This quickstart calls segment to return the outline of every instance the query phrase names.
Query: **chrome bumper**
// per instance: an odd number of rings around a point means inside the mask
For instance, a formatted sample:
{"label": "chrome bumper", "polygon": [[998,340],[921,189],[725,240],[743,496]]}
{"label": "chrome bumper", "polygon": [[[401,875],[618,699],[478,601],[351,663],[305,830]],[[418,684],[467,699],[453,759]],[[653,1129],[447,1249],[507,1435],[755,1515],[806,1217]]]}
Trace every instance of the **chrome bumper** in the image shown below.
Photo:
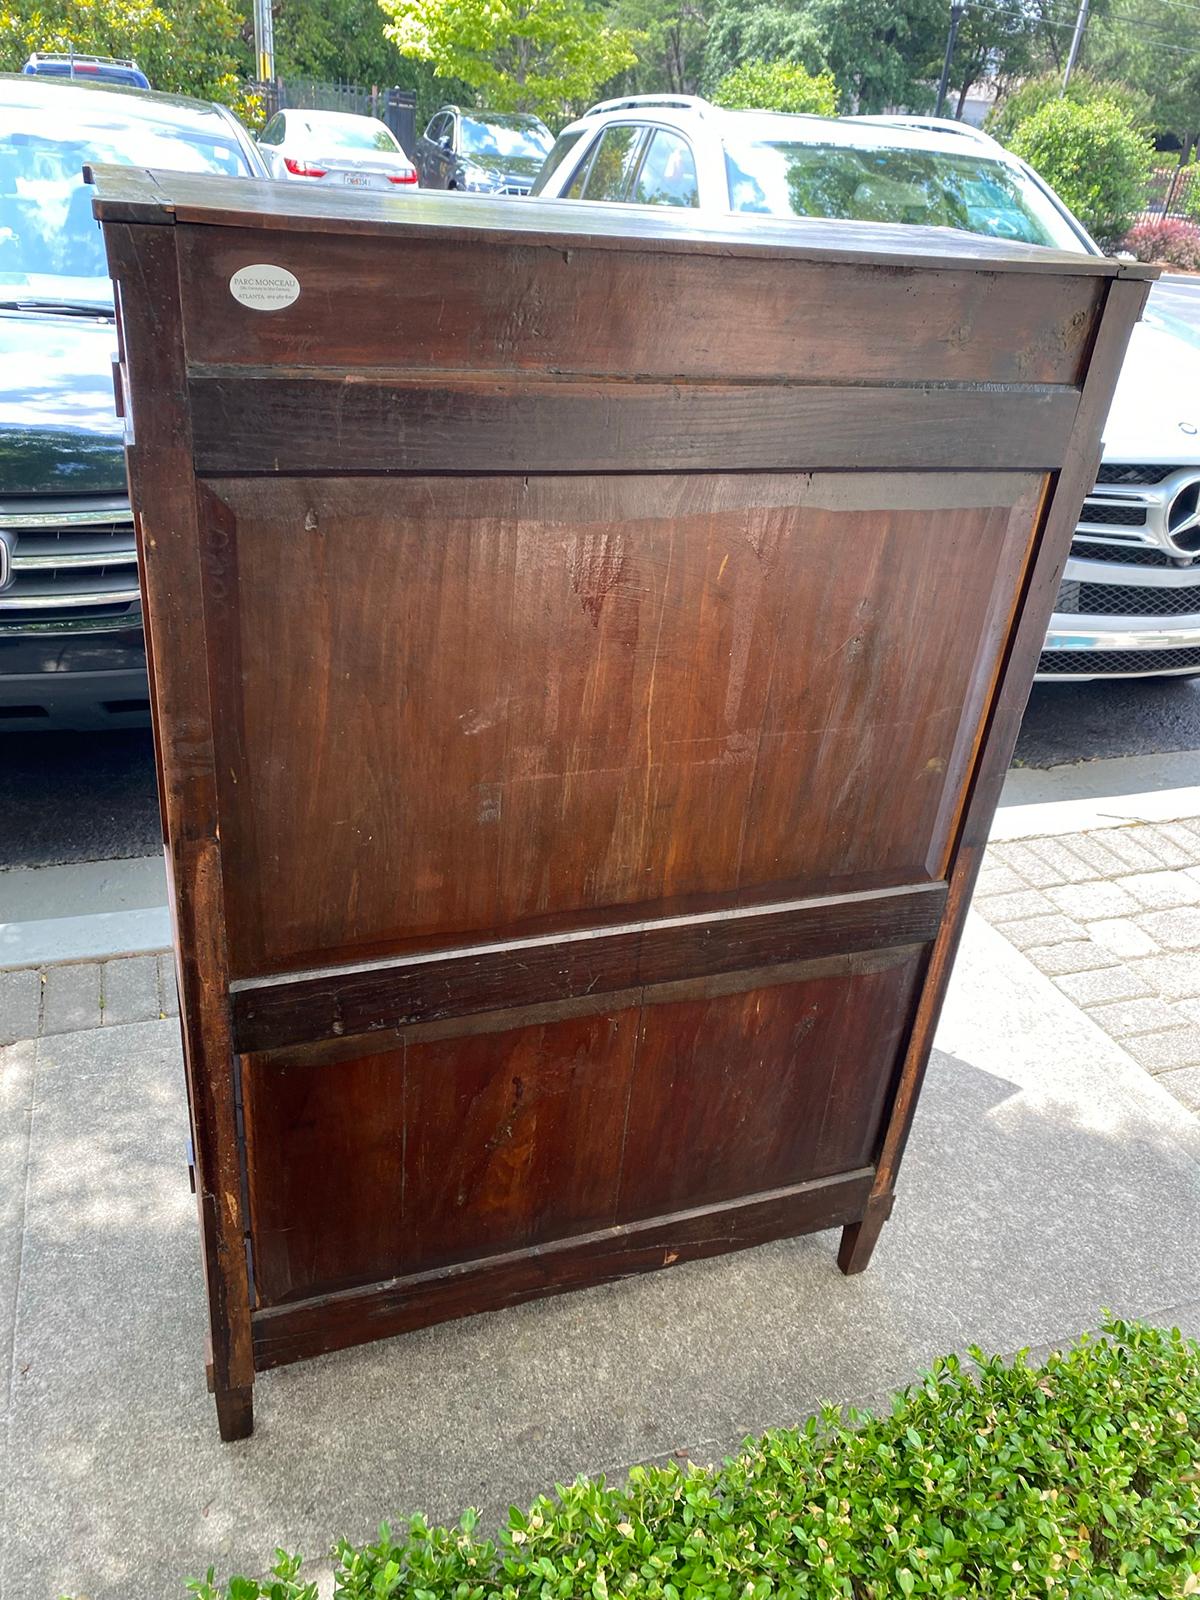
{"label": "chrome bumper", "polygon": [[[1055,614],[1051,620],[1041,657],[1045,666],[1056,653],[1072,656],[1089,656],[1088,670],[1038,671],[1037,681],[1061,681],[1068,678],[1165,676],[1195,673],[1200,669],[1192,652],[1200,651],[1200,615],[1167,619],[1157,623],[1152,619],[1137,619],[1143,626],[1130,628],[1127,624],[1134,620]],[[1176,667],[1162,664],[1161,652],[1174,650],[1190,652],[1188,658]],[[1127,657],[1138,654],[1152,656],[1154,663],[1141,668]],[[1111,658],[1116,652],[1126,658],[1117,664]]]}

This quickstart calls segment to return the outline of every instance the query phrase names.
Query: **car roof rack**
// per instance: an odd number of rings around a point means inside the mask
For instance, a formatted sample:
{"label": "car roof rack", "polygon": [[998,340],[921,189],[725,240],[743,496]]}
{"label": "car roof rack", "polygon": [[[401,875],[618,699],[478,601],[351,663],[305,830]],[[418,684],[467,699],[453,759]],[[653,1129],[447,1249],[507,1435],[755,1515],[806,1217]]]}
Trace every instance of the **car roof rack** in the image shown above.
{"label": "car roof rack", "polygon": [[988,147],[995,147],[997,143],[990,135],[970,124],[954,119],[923,115],[883,114],[871,115],[863,114],[846,117],[840,120],[879,126],[893,126],[955,135],[973,143]]}
{"label": "car roof rack", "polygon": [[119,58],[111,56],[103,56],[72,51],[33,51],[28,58],[28,63],[82,63],[92,65],[107,65],[136,70],[141,70],[134,58]]}
{"label": "car roof rack", "polygon": [[610,99],[592,106],[584,113],[585,117],[616,111],[631,109],[658,108],[689,110],[701,115],[713,109],[710,103],[701,97],[681,94],[677,95],[659,94],[632,95]]}

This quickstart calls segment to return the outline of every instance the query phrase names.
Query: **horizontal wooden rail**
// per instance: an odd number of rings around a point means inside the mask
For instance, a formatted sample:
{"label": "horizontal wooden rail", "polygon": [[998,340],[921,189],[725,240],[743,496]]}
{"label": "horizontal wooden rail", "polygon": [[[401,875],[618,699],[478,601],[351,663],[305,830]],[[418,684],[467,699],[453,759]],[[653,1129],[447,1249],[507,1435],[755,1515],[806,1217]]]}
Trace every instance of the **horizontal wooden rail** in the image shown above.
{"label": "horizontal wooden rail", "polygon": [[230,990],[236,1050],[249,1053],[483,1012],[805,960],[811,958],[932,941],[936,934],[946,897],[946,884],[936,883],[645,921],[233,982]]}
{"label": "horizontal wooden rail", "polygon": [[803,1232],[845,1225],[862,1215],[875,1170],[864,1168],[771,1191],[598,1231],[499,1255],[256,1311],[252,1316],[255,1366],[260,1370],[462,1316],[618,1279],[629,1274],[723,1253]]}
{"label": "horizontal wooden rail", "polygon": [[1079,392],[1068,385],[839,385],[625,382],[483,375],[457,382],[337,369],[314,369],[301,378],[227,367],[220,372],[193,370],[189,382],[196,467],[201,474],[400,472],[444,471],[449,461],[457,472],[614,472],[1010,469],[1052,468],[1061,462],[1074,424]]}

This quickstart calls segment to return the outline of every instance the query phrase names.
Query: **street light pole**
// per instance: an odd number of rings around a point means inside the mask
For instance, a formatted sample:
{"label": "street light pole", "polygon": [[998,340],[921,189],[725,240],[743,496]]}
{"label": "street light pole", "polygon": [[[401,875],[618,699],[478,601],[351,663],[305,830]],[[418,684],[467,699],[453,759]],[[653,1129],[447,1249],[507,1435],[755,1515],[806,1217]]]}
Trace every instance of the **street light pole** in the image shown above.
{"label": "street light pole", "polygon": [[935,116],[942,117],[949,83],[949,77],[958,28],[966,7],[964,2],[950,5],[950,23],[943,66],[939,85]]}
{"label": "street light pole", "polygon": [[258,81],[264,83],[273,82],[275,75],[272,0],[253,0],[253,14],[255,41],[256,71]]}
{"label": "street light pole", "polygon": [[1075,65],[1085,29],[1089,7],[1089,0],[1080,0],[1076,21],[1063,80],[1061,94],[1065,95]]}

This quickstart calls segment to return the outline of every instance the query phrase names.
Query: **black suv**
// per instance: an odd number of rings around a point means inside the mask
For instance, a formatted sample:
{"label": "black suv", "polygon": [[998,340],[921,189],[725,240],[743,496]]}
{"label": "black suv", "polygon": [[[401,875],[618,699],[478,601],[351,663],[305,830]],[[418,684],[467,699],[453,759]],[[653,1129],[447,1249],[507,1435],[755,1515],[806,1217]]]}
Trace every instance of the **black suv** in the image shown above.
{"label": "black suv", "polygon": [[422,188],[453,189],[497,194],[527,195],[554,141],[547,127],[535,115],[471,110],[448,104],[437,111],[417,143],[413,158]]}
{"label": "black suv", "polygon": [[267,176],[262,161],[247,133],[227,109],[200,101],[122,87],[20,75],[0,75],[0,730],[136,726],[148,718],[146,667],[131,509],[128,501],[121,424],[114,414],[112,368],[116,347],[111,287],[100,233],[80,171],[85,163],[112,163],[247,176]]}

